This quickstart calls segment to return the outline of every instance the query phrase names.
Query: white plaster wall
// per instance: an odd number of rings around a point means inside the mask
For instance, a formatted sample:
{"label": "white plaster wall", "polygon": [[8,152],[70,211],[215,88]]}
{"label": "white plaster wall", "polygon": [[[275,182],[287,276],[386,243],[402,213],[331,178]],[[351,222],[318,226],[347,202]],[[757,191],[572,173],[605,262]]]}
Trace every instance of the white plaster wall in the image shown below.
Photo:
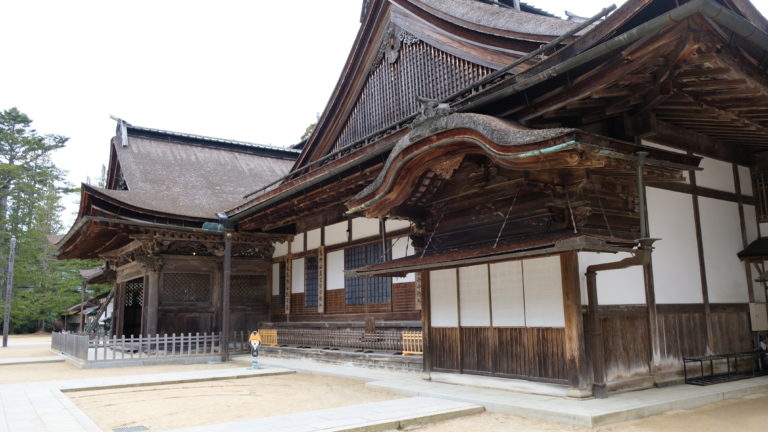
{"label": "white plaster wall", "polygon": [[459,268],[459,297],[461,314],[460,319],[462,326],[477,326],[486,327],[490,326],[490,317],[488,267],[485,263],[478,265]]}
{"label": "white plaster wall", "polygon": [[321,244],[321,228],[316,228],[318,229],[311,230],[306,233],[306,246],[307,250],[317,249]]}
{"label": "white plaster wall", "polygon": [[753,196],[752,184],[751,171],[749,167],[743,166],[738,166],[739,178],[741,190],[741,194],[749,196]]}
{"label": "white plaster wall", "polygon": [[506,262],[490,264],[490,276],[492,307],[492,319],[494,327],[504,327],[525,326],[524,292],[523,287],[522,261],[509,261]]}
{"label": "white plaster wall", "polygon": [[347,221],[343,221],[338,223],[330,225],[325,227],[325,245],[327,246],[345,243],[348,241],[348,237],[347,233],[348,223]]}
{"label": "white plaster wall", "polygon": [[390,232],[410,228],[410,221],[406,220],[388,219],[385,222],[385,228],[386,232]]}
{"label": "white plaster wall", "polygon": [[[393,260],[412,255],[416,252],[415,251],[408,236],[404,236],[391,240],[391,255]],[[404,277],[396,277],[392,279],[393,283],[400,283],[415,282],[415,273],[409,273]]]}
{"label": "white plaster wall", "polygon": [[355,240],[373,236],[379,236],[379,219],[360,218],[356,218],[352,220],[352,240]]}
{"label": "white plaster wall", "polygon": [[344,253],[343,249],[338,251],[330,252],[326,254],[326,290],[335,290],[344,288]]}
{"label": "white plaster wall", "polygon": [[292,260],[291,288],[291,293],[294,294],[303,293],[305,284],[305,267],[304,258]]}
{"label": "white plaster wall", "polygon": [[564,318],[560,261],[559,255],[540,258],[528,259],[523,261],[523,283],[525,291],[525,319],[527,327],[564,327]]}
{"label": "white plaster wall", "polygon": [[279,263],[272,263],[272,295],[276,296],[279,295],[280,279]]}
{"label": "white plaster wall", "polygon": [[701,290],[701,282],[698,258],[698,249],[694,222],[692,197],[686,194],[648,187],[646,191],[648,207],[650,237],[661,239],[654,244],[653,259],[654,286],[657,304],[692,303],[699,303],[703,301]]}
{"label": "white plaster wall", "polygon": [[697,185],[703,187],[730,192],[735,192],[735,188],[733,170],[731,163],[721,161],[704,157],[700,164],[701,171],[696,171],[696,177]]}
{"label": "white plaster wall", "polygon": [[755,206],[751,205],[743,205],[747,238],[747,244],[748,244],[754,241],[758,238],[758,226],[756,216],[756,211]]}
{"label": "white plaster wall", "polygon": [[300,233],[295,236],[294,237],[291,243],[291,249],[290,249],[292,254],[304,252],[304,233]]}
{"label": "white plaster wall", "polygon": [[742,263],[736,255],[743,248],[737,203],[701,197],[699,201],[704,257],[709,297],[710,303],[735,303],[748,301],[748,294],[745,270]]}
{"label": "white plaster wall", "polygon": [[440,270],[430,271],[430,289],[431,323],[433,327],[458,327],[458,316],[457,281],[455,269]]}
{"label": "white plaster wall", "polygon": [[277,242],[273,243],[274,248],[273,257],[281,257],[287,254],[288,252],[288,243],[287,241],[285,242]]}
{"label": "white plaster wall", "polygon": [[[645,294],[643,270],[641,266],[635,266],[627,268],[597,272],[597,290],[598,304],[603,305],[645,304]],[[619,261],[632,255],[628,253],[609,253],[579,252],[578,256],[582,304],[588,304],[586,278],[585,274],[587,267],[591,265]]]}

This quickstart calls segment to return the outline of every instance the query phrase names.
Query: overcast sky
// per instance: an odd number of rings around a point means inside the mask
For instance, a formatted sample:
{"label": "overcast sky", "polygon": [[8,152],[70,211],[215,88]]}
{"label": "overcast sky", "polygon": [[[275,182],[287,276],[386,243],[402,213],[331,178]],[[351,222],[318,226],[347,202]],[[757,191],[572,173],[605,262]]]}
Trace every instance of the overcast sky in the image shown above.
{"label": "overcast sky", "polygon": [[[344,64],[358,28],[362,0],[223,1],[170,0],[92,1],[69,1],[3,0],[0,4],[0,39],[3,43],[0,73],[0,110],[15,106],[31,117],[38,132],[60,134],[70,138],[67,147],[54,154],[55,164],[68,171],[68,181],[77,184],[98,176],[102,165],[108,162],[109,139],[114,135],[115,123],[109,116],[115,115],[135,125],[278,146],[293,145],[324,108]],[[562,16],[564,10],[590,17],[612,2],[595,0],[531,0],[527,3]],[[71,224],[79,197],[66,198],[65,225]],[[753,0],[766,14],[768,0]]]}

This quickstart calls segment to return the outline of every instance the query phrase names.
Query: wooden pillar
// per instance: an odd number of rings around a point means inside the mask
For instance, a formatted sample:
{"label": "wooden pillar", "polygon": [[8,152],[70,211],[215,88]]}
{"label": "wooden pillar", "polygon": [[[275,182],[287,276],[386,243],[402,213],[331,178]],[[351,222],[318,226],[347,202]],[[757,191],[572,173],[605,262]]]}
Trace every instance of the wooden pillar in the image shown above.
{"label": "wooden pillar", "polygon": [[114,335],[118,336],[123,335],[124,313],[125,284],[125,282],[121,282],[116,284],[113,314],[115,318],[113,321],[113,327]]}
{"label": "wooden pillar", "polygon": [[708,293],[708,286],[705,267],[704,251],[702,233],[699,203],[698,198],[698,192],[696,180],[696,172],[692,169],[689,173],[690,180],[693,187],[693,193],[692,197],[695,227],[697,242],[698,257],[700,272],[702,296],[704,309],[706,338],[706,352],[701,354],[706,354],[711,353],[714,346],[711,311]]}
{"label": "wooden pillar", "polygon": [[220,347],[221,361],[224,362],[229,361],[230,311],[230,288],[232,241],[232,231],[225,232],[225,247],[223,268],[222,299],[222,330]]}
{"label": "wooden pillar", "polygon": [[145,335],[155,335],[158,331],[158,317],[159,295],[160,271],[150,271],[146,277],[147,284],[146,291],[147,295],[145,299],[144,307],[146,308],[147,314],[146,328]]}
{"label": "wooden pillar", "polygon": [[574,396],[580,396],[583,390],[586,394],[592,382],[587,365],[584,341],[584,333],[578,261],[577,252],[567,252],[560,255],[565,329],[565,359],[569,376],[569,385],[571,389],[576,391]]}
{"label": "wooden pillar", "polygon": [[[85,317],[84,310],[85,294],[88,283],[85,279],[81,283],[81,297],[80,312],[79,329],[79,333],[82,333],[84,330],[84,325]],[[66,323],[65,328],[66,330]]]}
{"label": "wooden pillar", "polygon": [[420,301],[421,305],[422,329],[423,359],[423,372],[427,374],[431,373],[432,365],[431,351],[429,348],[429,341],[431,321],[430,293],[429,280],[429,271],[415,272],[415,282],[417,292],[421,291],[421,297]]}
{"label": "wooden pillar", "polygon": [[593,387],[593,395],[599,398],[607,396],[605,377],[604,344],[602,337],[602,324],[599,315],[597,288],[597,276],[595,272],[587,272],[588,316],[589,327],[588,337],[590,349],[590,355],[592,363]]}

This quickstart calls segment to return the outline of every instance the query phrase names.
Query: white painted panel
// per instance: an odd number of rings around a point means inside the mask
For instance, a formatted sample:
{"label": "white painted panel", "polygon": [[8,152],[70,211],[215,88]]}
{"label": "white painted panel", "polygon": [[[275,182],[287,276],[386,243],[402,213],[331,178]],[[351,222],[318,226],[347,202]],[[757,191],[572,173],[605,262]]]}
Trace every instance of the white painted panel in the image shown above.
{"label": "white painted panel", "polygon": [[379,235],[379,219],[360,218],[356,218],[352,220],[352,239],[355,240],[368,237],[375,236]]}
{"label": "white painted panel", "polygon": [[295,236],[294,237],[291,243],[291,249],[290,249],[292,254],[300,253],[304,251],[304,233],[300,233]]}
{"label": "white painted panel", "polygon": [[326,254],[326,289],[331,290],[344,289],[344,253],[343,249],[338,251],[330,252]]}
{"label": "white painted panel", "polygon": [[742,241],[737,203],[707,198],[699,198],[700,213],[705,266],[710,303],[735,303],[748,301],[748,293],[745,270],[742,263],[736,255],[742,248]]}
{"label": "white painted panel", "polygon": [[731,163],[721,161],[704,157],[700,164],[701,171],[696,171],[696,177],[697,185],[703,187],[730,192],[735,192],[735,188],[733,170]]}
{"label": "white painted panel", "polygon": [[560,259],[559,255],[540,258],[523,260],[523,279],[525,302],[525,313],[526,327],[564,327],[564,319]]}
{"label": "white painted panel", "polygon": [[434,327],[458,327],[458,303],[456,286],[457,282],[455,269],[440,270],[430,271],[430,294],[431,316],[431,325]]}
{"label": "white painted panel", "polygon": [[326,246],[339,244],[348,242],[348,236],[347,232],[348,226],[348,221],[344,221],[334,224],[325,227],[325,244]]}
{"label": "white painted panel", "polygon": [[490,317],[488,267],[484,264],[459,268],[459,282],[460,320],[462,326],[477,326],[486,327],[490,326]]}
{"label": "white painted panel", "polygon": [[309,250],[317,249],[321,244],[321,228],[316,228],[318,229],[311,230],[306,233],[306,249]]}
{"label": "white painted panel", "polygon": [[280,264],[278,263],[272,263],[272,295],[275,296],[279,295],[280,279],[280,270],[279,272]]}
{"label": "white painted panel", "polygon": [[759,223],[759,232],[761,236],[768,236],[768,223]]}
{"label": "white painted panel", "polygon": [[749,196],[753,196],[752,183],[751,172],[749,167],[743,166],[738,166],[740,186],[741,188],[741,194]]}
{"label": "white painted panel", "polygon": [[[416,252],[415,251],[408,236],[405,236],[397,238],[391,240],[391,255],[393,260],[412,255]],[[393,278],[393,283],[398,283],[415,282],[415,273],[409,273],[404,277],[397,277]]]}
{"label": "white painted panel", "polygon": [[274,249],[273,257],[281,257],[287,254],[288,252],[288,243],[287,241],[285,242],[277,242],[273,243]]}
{"label": "white painted panel", "polygon": [[692,303],[702,303],[701,282],[697,250],[698,250],[693,212],[693,203],[690,195],[653,188],[646,188],[649,219],[649,230],[651,237],[660,239],[654,244],[653,261],[654,286],[657,304]]}
{"label": "white painted panel", "polygon": [[292,260],[291,288],[291,293],[294,294],[303,293],[305,284],[305,262],[304,258]]}
{"label": "white painted panel", "polygon": [[410,226],[410,221],[406,220],[388,219],[385,222],[385,228],[386,232],[390,232],[399,230],[408,229]]}
{"label": "white painted panel", "polygon": [[[597,272],[597,289],[598,305],[645,304],[645,292],[643,271],[641,266],[634,266],[629,268],[603,271]],[[581,252],[578,254],[580,281],[582,296],[582,303],[587,305],[587,287],[585,274],[587,267],[591,265],[619,261],[632,255],[628,253],[607,253]]]}
{"label": "white painted panel", "polygon": [[492,302],[492,319],[494,327],[502,327],[525,326],[525,316],[523,286],[522,261],[507,261],[509,262],[495,263],[490,265],[491,300]]}
{"label": "white painted panel", "polygon": [[758,239],[758,226],[756,216],[756,211],[755,206],[751,205],[743,205],[745,221],[747,240],[748,244]]}
{"label": "white painted panel", "polygon": [[766,292],[765,285],[761,282],[756,282],[756,278],[757,279],[761,277],[758,270],[756,270],[754,265],[750,264],[750,273],[753,285],[754,297],[755,302],[766,302]]}

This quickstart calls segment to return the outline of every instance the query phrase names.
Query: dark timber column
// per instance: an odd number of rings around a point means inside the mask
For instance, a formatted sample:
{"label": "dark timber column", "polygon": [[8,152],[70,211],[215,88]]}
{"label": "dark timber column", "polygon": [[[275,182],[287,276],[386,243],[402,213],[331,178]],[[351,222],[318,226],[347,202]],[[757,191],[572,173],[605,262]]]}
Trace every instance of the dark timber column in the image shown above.
{"label": "dark timber column", "polygon": [[146,335],[153,335],[157,333],[159,296],[159,291],[160,271],[151,271],[147,273],[147,297],[145,302],[145,306],[147,309],[147,318]]}
{"label": "dark timber column", "polygon": [[116,283],[113,311],[113,329],[116,336],[123,336],[124,312],[125,283],[125,282]]}
{"label": "dark timber column", "polygon": [[584,342],[584,334],[578,262],[577,252],[566,252],[561,255],[561,268],[565,329],[565,356],[569,377],[569,385],[572,390],[576,390],[574,396],[586,396],[592,381],[587,366]]}
{"label": "dark timber column", "polygon": [[415,274],[415,281],[417,288],[421,293],[420,301],[421,305],[423,348],[423,371],[427,374],[431,373],[431,367],[432,361],[429,346],[429,341],[431,321],[431,317],[429,275],[429,271],[422,271]]}
{"label": "dark timber column", "polygon": [[711,353],[714,346],[710,303],[708,293],[708,286],[705,267],[704,253],[698,194],[696,179],[696,172],[692,170],[689,173],[691,183],[693,187],[693,194],[692,196],[695,226],[695,231],[697,239],[698,259],[699,263],[703,304],[704,308],[707,346],[706,344],[706,353]]}

